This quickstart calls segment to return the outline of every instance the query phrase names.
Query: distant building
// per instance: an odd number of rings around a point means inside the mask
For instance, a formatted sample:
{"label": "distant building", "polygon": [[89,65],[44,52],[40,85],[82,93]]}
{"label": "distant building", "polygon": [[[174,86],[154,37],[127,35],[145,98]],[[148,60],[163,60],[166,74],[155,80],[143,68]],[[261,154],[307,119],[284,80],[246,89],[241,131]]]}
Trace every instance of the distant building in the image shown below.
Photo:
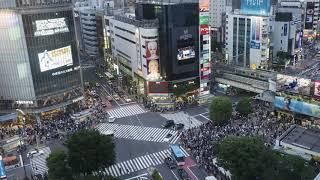
{"label": "distant building", "polygon": [[225,21],[224,21],[226,9],[226,0],[212,0],[210,1],[209,22],[210,27],[211,25],[212,35],[213,39],[219,42],[222,42],[224,39],[224,31]]}

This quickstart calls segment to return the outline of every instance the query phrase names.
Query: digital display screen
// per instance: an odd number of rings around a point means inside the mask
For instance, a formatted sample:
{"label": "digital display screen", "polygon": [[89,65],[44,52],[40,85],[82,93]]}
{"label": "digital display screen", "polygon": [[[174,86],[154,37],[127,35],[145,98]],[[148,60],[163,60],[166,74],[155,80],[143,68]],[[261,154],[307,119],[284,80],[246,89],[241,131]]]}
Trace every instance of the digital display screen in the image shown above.
{"label": "digital display screen", "polygon": [[56,34],[61,33],[69,32],[69,29],[67,25],[66,20],[65,18],[53,18],[55,19],[40,20],[36,20],[35,23],[35,29],[34,36],[44,36]]}
{"label": "digital display screen", "polygon": [[49,51],[45,50],[44,52],[38,54],[39,63],[40,67],[40,71],[43,72],[54,69],[64,66],[68,66],[73,65],[73,61],[72,57],[71,46],[67,46],[65,47]]}
{"label": "digital display screen", "polygon": [[168,82],[148,82],[149,89],[149,93],[168,93],[169,91],[168,86]]}
{"label": "digital display screen", "polygon": [[320,97],[320,81],[315,81],[314,84],[314,96]]}
{"label": "digital display screen", "polygon": [[281,74],[277,74],[277,91],[285,91],[297,94],[308,95],[310,95],[311,85],[311,80],[309,79],[302,78],[298,77],[285,75]]}
{"label": "digital display screen", "polygon": [[179,48],[178,50],[177,59],[180,60],[185,60],[193,58],[195,58],[195,50],[194,46],[187,46],[189,47]]}
{"label": "digital display screen", "polygon": [[241,13],[245,14],[256,15],[268,15],[270,12],[271,5],[271,1],[269,0],[241,0]]}

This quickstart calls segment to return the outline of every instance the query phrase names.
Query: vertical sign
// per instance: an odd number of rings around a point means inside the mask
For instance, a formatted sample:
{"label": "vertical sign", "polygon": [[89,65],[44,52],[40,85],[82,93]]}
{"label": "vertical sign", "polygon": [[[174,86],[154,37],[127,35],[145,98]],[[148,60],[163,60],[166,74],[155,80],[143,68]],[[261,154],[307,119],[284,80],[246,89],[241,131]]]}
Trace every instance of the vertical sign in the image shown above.
{"label": "vertical sign", "polygon": [[255,49],[260,49],[260,38],[261,32],[260,27],[261,21],[260,17],[253,17],[251,21],[252,22],[251,27],[251,37],[250,48]]}
{"label": "vertical sign", "polygon": [[314,8],[314,2],[307,2],[306,12],[305,21],[305,29],[307,29],[312,30],[313,28],[313,24]]}
{"label": "vertical sign", "polygon": [[210,41],[211,37],[210,37],[209,16],[209,1],[211,0],[199,0],[199,52],[199,68],[200,88],[200,96],[204,95],[209,94],[209,86],[211,70],[211,63],[210,46],[211,48]]}

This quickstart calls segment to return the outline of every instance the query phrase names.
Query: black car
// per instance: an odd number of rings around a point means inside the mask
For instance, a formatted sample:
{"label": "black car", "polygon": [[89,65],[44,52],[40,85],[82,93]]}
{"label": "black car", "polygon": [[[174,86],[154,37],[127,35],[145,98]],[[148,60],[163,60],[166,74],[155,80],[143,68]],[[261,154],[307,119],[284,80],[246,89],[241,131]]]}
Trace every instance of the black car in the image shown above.
{"label": "black car", "polygon": [[164,160],[167,166],[171,169],[175,169],[177,166],[172,157],[166,157],[168,158],[164,158],[166,159]]}
{"label": "black car", "polygon": [[184,124],[183,123],[179,123],[175,125],[175,129],[178,130],[182,130],[184,128]]}
{"label": "black car", "polygon": [[168,120],[161,126],[164,128],[169,128],[175,125],[174,121],[172,120]]}
{"label": "black car", "polygon": [[188,174],[184,169],[180,168],[176,171],[178,171],[178,175],[182,178],[180,179],[186,180],[190,180],[190,178]]}

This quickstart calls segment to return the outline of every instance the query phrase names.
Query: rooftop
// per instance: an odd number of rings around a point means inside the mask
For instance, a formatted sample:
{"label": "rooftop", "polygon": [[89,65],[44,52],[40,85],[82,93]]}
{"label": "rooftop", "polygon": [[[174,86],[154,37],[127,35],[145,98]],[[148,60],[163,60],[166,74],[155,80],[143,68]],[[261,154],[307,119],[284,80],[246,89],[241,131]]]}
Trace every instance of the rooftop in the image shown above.
{"label": "rooftop", "polygon": [[308,129],[298,126],[296,126],[282,138],[281,142],[284,143],[290,144],[304,149],[318,153],[320,153],[320,129],[318,129],[312,128]]}

